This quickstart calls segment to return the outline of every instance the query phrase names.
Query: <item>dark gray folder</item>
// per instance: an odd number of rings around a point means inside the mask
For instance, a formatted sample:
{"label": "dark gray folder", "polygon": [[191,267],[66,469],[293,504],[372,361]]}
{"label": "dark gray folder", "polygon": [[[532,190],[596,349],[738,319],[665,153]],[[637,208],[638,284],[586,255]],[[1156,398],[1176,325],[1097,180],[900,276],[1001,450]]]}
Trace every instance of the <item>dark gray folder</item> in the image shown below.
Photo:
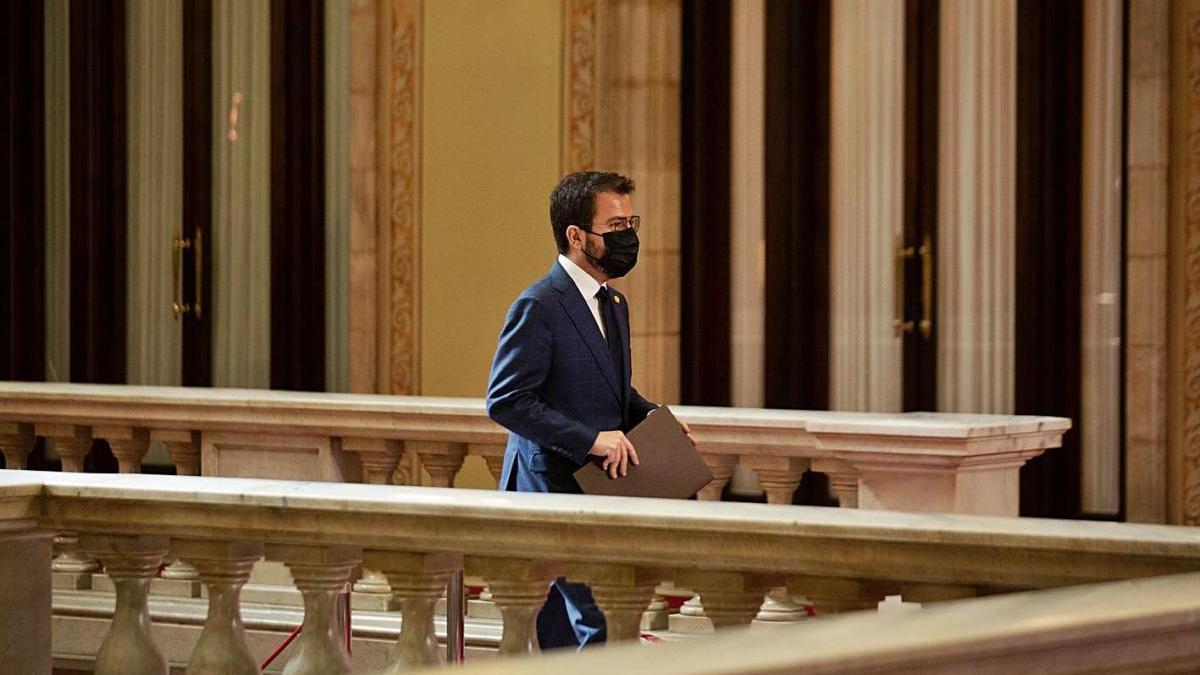
{"label": "dark gray folder", "polygon": [[712,475],[699,453],[685,435],[677,419],[667,407],[663,405],[627,434],[638,455],[640,463],[637,467],[630,464],[626,476],[613,479],[602,469],[598,461],[591,461],[573,474],[584,493],[596,495],[648,497],[687,499],[712,480]]}

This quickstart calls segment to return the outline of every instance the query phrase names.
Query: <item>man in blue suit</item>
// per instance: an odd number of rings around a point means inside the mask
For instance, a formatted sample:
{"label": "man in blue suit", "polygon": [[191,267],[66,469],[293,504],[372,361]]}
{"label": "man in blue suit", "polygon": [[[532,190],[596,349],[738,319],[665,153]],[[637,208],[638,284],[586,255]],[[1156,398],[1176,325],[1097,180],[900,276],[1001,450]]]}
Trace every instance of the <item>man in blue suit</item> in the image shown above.
{"label": "man in blue suit", "polygon": [[[625,297],[608,287],[608,281],[626,275],[637,261],[639,217],[633,213],[630,195],[636,187],[630,179],[615,173],[587,171],[564,176],[551,194],[550,219],[559,255],[547,275],[523,291],[508,311],[490,374],[486,405],[491,418],[510,430],[499,489],[532,492],[581,493],[572,474],[594,455],[613,479],[626,475],[629,464],[638,464],[637,452],[625,434],[656,408],[631,386],[629,311]],[[558,579],[538,617],[538,635],[542,648],[589,645],[605,641],[605,622],[587,586]]]}

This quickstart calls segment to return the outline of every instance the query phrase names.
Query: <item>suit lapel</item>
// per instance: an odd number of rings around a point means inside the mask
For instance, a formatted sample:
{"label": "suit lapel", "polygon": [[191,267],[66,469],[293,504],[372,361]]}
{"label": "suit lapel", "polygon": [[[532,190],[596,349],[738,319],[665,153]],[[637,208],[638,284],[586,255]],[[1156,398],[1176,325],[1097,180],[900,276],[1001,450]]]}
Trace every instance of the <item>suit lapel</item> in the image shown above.
{"label": "suit lapel", "polygon": [[558,263],[554,263],[550,275],[554,286],[558,292],[559,301],[597,363],[611,390],[620,402],[624,402],[619,381],[608,347],[591,312],[574,283]]}

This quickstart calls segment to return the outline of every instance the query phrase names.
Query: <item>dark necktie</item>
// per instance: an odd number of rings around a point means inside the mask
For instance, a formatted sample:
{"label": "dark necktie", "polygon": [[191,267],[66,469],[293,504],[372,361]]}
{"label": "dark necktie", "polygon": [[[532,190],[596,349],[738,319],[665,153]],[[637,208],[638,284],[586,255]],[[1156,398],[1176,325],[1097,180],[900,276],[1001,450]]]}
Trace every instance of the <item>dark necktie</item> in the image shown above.
{"label": "dark necktie", "polygon": [[624,352],[615,309],[611,294],[607,287],[602,286],[595,296],[599,301],[601,317],[605,327],[605,333],[610,353],[617,376],[619,382],[624,377],[623,366]]}

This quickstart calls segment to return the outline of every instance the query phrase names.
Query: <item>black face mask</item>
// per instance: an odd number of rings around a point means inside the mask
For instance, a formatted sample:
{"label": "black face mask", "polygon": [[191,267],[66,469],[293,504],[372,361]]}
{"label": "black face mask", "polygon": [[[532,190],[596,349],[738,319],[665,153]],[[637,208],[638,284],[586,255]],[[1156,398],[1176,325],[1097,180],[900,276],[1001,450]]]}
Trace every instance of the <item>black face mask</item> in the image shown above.
{"label": "black face mask", "polygon": [[585,230],[585,233],[603,237],[606,252],[603,258],[597,258],[589,253],[585,249],[584,253],[592,263],[596,265],[610,278],[621,278],[628,274],[636,265],[640,244],[637,232],[632,229],[617,231],[610,231],[599,235]]}

